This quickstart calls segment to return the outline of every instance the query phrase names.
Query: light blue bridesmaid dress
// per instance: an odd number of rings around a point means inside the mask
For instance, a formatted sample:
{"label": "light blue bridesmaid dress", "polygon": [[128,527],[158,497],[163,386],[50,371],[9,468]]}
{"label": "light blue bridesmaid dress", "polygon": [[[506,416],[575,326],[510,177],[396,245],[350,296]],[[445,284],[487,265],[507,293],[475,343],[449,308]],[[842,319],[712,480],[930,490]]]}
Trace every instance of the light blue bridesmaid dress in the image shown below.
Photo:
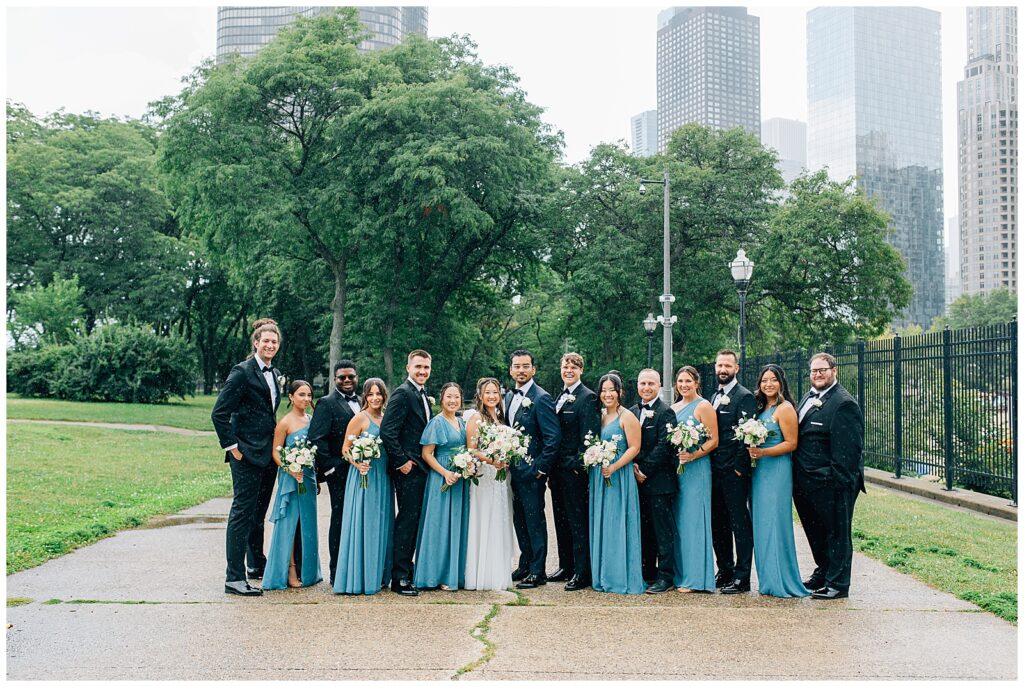
{"label": "light blue bridesmaid dress", "polygon": [[[269,518],[274,524],[269,553],[263,579],[262,588],[266,590],[287,588],[288,572],[297,527],[299,528],[301,540],[301,561],[296,561],[302,586],[312,585],[322,580],[318,549],[317,516],[316,511],[317,485],[315,469],[303,468],[303,482],[306,494],[298,494],[298,482],[283,469],[279,467],[275,499]],[[292,447],[297,441],[307,438],[308,426],[286,436],[285,447]]]}
{"label": "light blue bridesmaid dress", "polygon": [[[465,586],[465,574],[468,534],[469,489],[465,479],[460,479],[445,492],[440,491],[445,479],[432,469],[427,480],[417,538],[413,580],[413,585],[418,588],[431,589],[443,585],[453,591]],[[454,428],[442,415],[436,415],[426,426],[420,440],[421,445],[435,444],[435,458],[442,467],[450,470],[452,457],[466,444],[466,428],[463,419],[458,417],[459,429]]]}
{"label": "light blue bridesmaid dress", "polygon": [[[640,519],[638,491],[632,465],[627,465],[612,473],[610,486],[606,486],[599,466],[589,469],[589,523],[592,587],[598,591],[626,594],[642,594],[646,588],[642,575],[640,536]],[[616,440],[618,445],[615,461],[622,457],[628,447],[619,416],[601,430],[601,439],[605,441]]]}
{"label": "light blue bridesmaid dress", "polygon": [[[676,550],[676,573],[673,585],[694,590],[715,591],[715,579],[711,524],[711,474],[710,455],[685,464],[684,474],[677,476],[679,489],[676,500],[675,513],[677,531]],[[676,424],[684,424],[691,418],[697,423],[694,413],[698,404],[704,399],[698,398],[676,411]]]}
{"label": "light blue bridesmaid dress", "polygon": [[[354,465],[349,465],[340,535],[339,561],[335,576],[334,592],[348,594],[374,594],[391,581],[392,541],[395,516],[393,489],[387,471],[387,457],[381,445],[381,457],[370,462],[366,489],[361,487],[360,473]],[[371,420],[366,433],[375,437],[379,435],[379,426]]]}
{"label": "light blue bridesmaid dress", "polygon": [[[752,471],[752,492],[751,503],[755,561],[759,594],[780,597],[804,597],[810,593],[802,583],[796,555],[792,514],[792,461],[790,452],[782,455],[762,457],[756,460],[756,467]],[[769,448],[782,442],[781,428],[774,418],[776,406],[762,412],[758,417],[769,430],[774,430],[775,435],[765,441],[760,448]]]}

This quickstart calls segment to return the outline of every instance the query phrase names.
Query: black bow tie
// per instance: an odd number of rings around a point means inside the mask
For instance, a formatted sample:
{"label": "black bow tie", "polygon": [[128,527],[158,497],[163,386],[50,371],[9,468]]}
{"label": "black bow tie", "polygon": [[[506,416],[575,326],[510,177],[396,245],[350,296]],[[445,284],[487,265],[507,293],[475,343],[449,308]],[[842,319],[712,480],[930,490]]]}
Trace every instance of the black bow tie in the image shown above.
{"label": "black bow tie", "polygon": [[561,395],[570,395],[571,393],[569,388],[564,388],[561,393]]}
{"label": "black bow tie", "polygon": [[648,403],[641,403],[639,407],[641,411],[648,410],[649,410],[653,407],[652,406],[647,404]]}
{"label": "black bow tie", "polygon": [[261,367],[261,373],[265,373],[272,372],[272,368],[269,366],[265,367]]}
{"label": "black bow tie", "polygon": [[515,389],[513,393],[515,395],[523,395],[524,393],[522,389]]}
{"label": "black bow tie", "polygon": [[344,399],[349,402],[358,402],[358,399],[356,395],[345,395],[343,394]]}

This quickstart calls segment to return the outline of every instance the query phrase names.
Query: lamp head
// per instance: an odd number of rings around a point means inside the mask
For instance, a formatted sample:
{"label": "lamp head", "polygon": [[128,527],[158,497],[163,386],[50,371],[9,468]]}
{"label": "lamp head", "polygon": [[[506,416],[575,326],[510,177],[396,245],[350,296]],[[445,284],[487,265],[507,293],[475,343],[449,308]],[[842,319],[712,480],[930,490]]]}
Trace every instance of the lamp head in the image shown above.
{"label": "lamp head", "polygon": [[643,325],[646,333],[649,335],[654,333],[659,322],[654,317],[653,313],[649,313],[643,322]]}
{"label": "lamp head", "polygon": [[749,282],[753,270],[754,264],[746,255],[744,249],[740,248],[737,253],[736,257],[733,261],[729,263],[732,277],[737,284]]}

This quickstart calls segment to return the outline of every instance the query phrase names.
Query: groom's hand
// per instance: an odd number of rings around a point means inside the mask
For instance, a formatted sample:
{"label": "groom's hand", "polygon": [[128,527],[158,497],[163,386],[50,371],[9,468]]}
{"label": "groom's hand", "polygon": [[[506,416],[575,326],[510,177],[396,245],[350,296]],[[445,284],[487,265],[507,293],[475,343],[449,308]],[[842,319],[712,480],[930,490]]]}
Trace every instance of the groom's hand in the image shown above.
{"label": "groom's hand", "polygon": [[410,460],[403,465],[397,470],[404,475],[408,475],[414,467],[414,461]]}
{"label": "groom's hand", "polygon": [[237,447],[230,450],[231,453],[233,458],[236,460],[242,460],[243,456],[243,455],[239,450]]}
{"label": "groom's hand", "polygon": [[633,465],[635,477],[638,483],[642,484],[646,481],[646,477],[635,463]]}

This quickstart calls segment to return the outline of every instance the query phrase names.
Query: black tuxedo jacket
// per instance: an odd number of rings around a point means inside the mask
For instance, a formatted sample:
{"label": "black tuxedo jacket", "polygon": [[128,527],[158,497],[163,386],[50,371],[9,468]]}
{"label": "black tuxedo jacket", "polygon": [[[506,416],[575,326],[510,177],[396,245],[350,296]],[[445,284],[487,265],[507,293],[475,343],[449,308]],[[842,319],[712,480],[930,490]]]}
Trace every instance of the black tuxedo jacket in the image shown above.
{"label": "black tuxedo jacket", "polygon": [[429,468],[422,459],[420,440],[426,425],[430,418],[425,411],[421,395],[409,379],[397,387],[390,397],[381,422],[380,435],[384,449],[387,453],[389,469],[394,473],[409,460],[414,461],[415,466],[429,475]]}
{"label": "black tuxedo jacket", "polygon": [[341,393],[335,388],[327,395],[321,398],[315,407],[309,427],[308,441],[317,447],[316,462],[318,481],[324,481],[326,473],[332,470],[340,472],[342,481],[347,476],[346,461],[341,455],[347,427],[355,414]]}
{"label": "black tuxedo jacket", "polygon": [[[827,486],[840,486],[865,491],[864,484],[863,440],[864,432],[863,415],[857,402],[847,390],[838,383],[823,396],[821,407],[810,408],[799,425],[798,445],[794,453],[794,479],[808,492]],[[798,412],[808,397],[809,392],[801,400],[797,407]]]}
{"label": "black tuxedo jacket", "polygon": [[[529,404],[523,401],[515,418],[508,417],[509,424],[523,428],[523,432],[531,437],[528,452],[534,464],[530,465],[523,461],[514,466],[511,470],[513,477],[534,479],[538,472],[549,473],[556,460],[561,441],[561,433],[559,421],[555,412],[555,404],[550,395],[534,381],[525,397],[530,400]],[[513,391],[508,391],[505,397],[506,414],[512,403]]]}
{"label": "black tuxedo jacket", "polygon": [[735,438],[733,427],[756,415],[756,401],[753,394],[738,382],[727,395],[730,400],[728,404],[720,404],[717,410],[718,433],[719,441],[717,448],[711,453],[712,469],[721,471],[736,470],[743,476],[749,476],[751,472],[751,461],[745,444]]}
{"label": "black tuxedo jacket", "polygon": [[[274,430],[276,426],[276,411],[282,395],[278,389],[276,401],[272,403],[271,391],[259,369],[259,364],[255,357],[235,365],[231,370],[221,389],[211,414],[212,421],[222,449],[236,444],[244,459],[260,466],[267,466],[272,459]],[[272,368],[272,376],[275,382],[280,375],[278,368]],[[225,451],[225,462],[232,459],[230,453]]]}
{"label": "black tuxedo jacket", "polygon": [[639,490],[651,495],[675,493],[678,489],[676,475],[678,460],[673,449],[667,440],[668,435],[667,426],[675,423],[675,415],[670,406],[664,403],[659,395],[652,404],[653,417],[641,417],[639,403],[629,409],[641,424],[641,448],[635,460],[637,466],[647,479],[642,484],[638,484]]}
{"label": "black tuxedo jacket", "polygon": [[560,411],[556,410],[561,435],[555,467],[570,469],[582,469],[582,453],[586,450],[585,441],[587,434],[600,435],[600,418],[599,401],[596,393],[581,383],[577,387],[574,394],[575,400],[564,402]]}

